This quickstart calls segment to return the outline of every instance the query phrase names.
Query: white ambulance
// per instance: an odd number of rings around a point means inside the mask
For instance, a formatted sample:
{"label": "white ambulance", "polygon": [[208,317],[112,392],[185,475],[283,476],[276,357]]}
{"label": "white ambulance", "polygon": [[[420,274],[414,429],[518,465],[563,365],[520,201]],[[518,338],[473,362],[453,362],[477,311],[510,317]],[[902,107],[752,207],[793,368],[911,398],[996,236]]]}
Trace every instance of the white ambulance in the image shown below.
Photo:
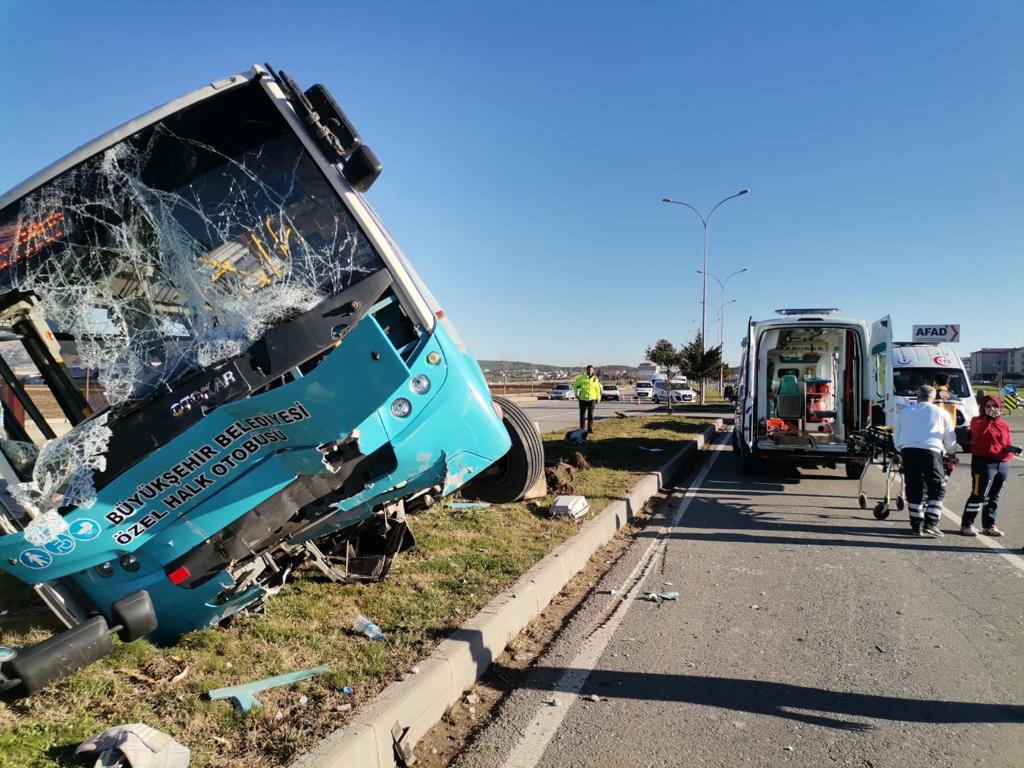
{"label": "white ambulance", "polygon": [[960,357],[951,346],[925,342],[894,342],[889,361],[890,365],[878,364],[877,370],[881,380],[877,384],[882,396],[873,411],[874,423],[894,424],[896,415],[902,408],[916,401],[916,390],[925,383],[939,388],[936,402],[949,410],[957,429],[957,439],[964,451],[970,449],[970,422],[979,412],[968,374]]}
{"label": "white ambulance", "polygon": [[838,309],[797,308],[777,310],[778,317],[760,321],[749,320],[744,346],[733,439],[733,447],[745,472],[753,472],[768,461],[808,467],[845,465],[847,477],[858,477],[864,464],[849,451],[850,434],[869,425],[872,404],[885,394],[878,390],[877,362],[886,362],[891,351],[891,324],[888,315],[869,327],[864,321],[837,317]]}

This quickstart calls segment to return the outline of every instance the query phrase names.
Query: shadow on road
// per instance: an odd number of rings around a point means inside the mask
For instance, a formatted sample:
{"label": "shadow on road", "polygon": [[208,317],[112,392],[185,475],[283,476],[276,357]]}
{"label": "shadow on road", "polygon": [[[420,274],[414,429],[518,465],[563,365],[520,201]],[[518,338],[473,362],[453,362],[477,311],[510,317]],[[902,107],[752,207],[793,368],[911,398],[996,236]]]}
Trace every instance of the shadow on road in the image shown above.
{"label": "shadow on road", "polygon": [[[719,499],[703,496],[695,499],[675,530],[667,534],[671,538],[701,542],[839,547],[885,548],[904,550],[923,550],[945,552],[1000,554],[999,550],[983,546],[960,544],[958,536],[944,544],[932,539],[921,539],[909,535],[909,527],[905,518],[885,521],[829,514],[816,515],[832,522],[819,524],[806,522],[807,514],[826,509],[848,509],[844,507],[807,506],[792,512],[779,512],[780,507],[792,509],[794,505],[766,504],[761,501],[741,502],[737,498]],[[706,482],[703,489],[712,494],[722,493],[712,482]],[[638,537],[657,535],[650,531],[640,531]],[[791,522],[790,515],[805,518]],[[844,525],[840,520],[861,522]],[[780,491],[786,498],[792,494]]]}
{"label": "shadow on road", "polygon": [[[768,715],[815,725],[845,730],[869,730],[873,725],[841,719],[853,717],[922,723],[1018,723],[1024,720],[1024,705],[905,698],[838,691],[774,682],[693,675],[657,674],[622,671],[592,670],[589,674],[580,695],[598,695],[603,697],[697,704],[753,714]],[[558,692],[557,681],[570,670],[563,668],[539,668],[522,683],[523,687]]]}

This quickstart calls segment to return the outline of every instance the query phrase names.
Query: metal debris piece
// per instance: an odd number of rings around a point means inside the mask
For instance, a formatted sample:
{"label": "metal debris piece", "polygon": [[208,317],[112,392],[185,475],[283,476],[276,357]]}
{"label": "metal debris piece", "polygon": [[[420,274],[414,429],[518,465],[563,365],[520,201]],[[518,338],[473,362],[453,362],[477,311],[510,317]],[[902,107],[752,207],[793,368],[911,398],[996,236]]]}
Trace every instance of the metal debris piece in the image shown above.
{"label": "metal debris piece", "polygon": [[229,699],[242,713],[246,713],[254,707],[263,706],[254,694],[261,691],[295,683],[305,679],[328,672],[330,669],[329,665],[322,665],[317,667],[284,674],[240,685],[210,690],[207,695],[210,700]]}
{"label": "metal debris piece", "polygon": [[649,592],[643,595],[641,599],[651,602],[658,603],[662,601],[676,601],[679,596],[679,591],[667,591],[662,593],[653,592]]}
{"label": "metal debris piece", "polygon": [[482,509],[489,508],[492,504],[485,502],[476,501],[472,502],[457,502],[449,503],[448,507],[453,510],[474,509]]}
{"label": "metal debris piece", "polygon": [[391,730],[394,748],[396,763],[403,768],[407,766],[413,766],[416,762],[416,758],[413,752],[413,747],[408,736],[409,728],[403,728],[397,720]]}

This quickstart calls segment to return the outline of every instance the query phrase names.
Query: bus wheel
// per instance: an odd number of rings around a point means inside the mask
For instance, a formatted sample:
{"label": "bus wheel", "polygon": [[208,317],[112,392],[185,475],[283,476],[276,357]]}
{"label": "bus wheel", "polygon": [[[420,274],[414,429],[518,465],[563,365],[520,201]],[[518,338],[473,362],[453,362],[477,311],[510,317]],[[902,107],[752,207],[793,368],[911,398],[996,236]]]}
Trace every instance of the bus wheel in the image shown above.
{"label": "bus wheel", "polygon": [[544,467],[544,457],[543,444],[539,435],[524,411],[512,402],[502,397],[492,397],[504,413],[503,423],[513,443],[507,454],[463,487],[462,494],[466,498],[495,503],[509,503],[521,499],[527,491],[538,482]]}

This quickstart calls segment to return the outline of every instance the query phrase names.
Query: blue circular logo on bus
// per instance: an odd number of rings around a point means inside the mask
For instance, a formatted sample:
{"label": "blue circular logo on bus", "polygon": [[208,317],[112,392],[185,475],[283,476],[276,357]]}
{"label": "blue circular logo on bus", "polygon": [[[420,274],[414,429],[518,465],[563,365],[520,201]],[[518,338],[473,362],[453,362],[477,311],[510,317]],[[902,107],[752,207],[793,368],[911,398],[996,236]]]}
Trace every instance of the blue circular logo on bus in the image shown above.
{"label": "blue circular logo on bus", "polygon": [[52,560],[50,553],[43,549],[39,548],[32,548],[23,551],[19,556],[19,560],[22,565],[31,569],[40,569],[45,568],[51,564]]}
{"label": "blue circular logo on bus", "polygon": [[77,540],[86,541],[96,538],[100,532],[100,527],[96,522],[90,519],[82,518],[69,524],[68,533]]}
{"label": "blue circular logo on bus", "polygon": [[76,541],[70,536],[66,534],[60,534],[56,537],[43,545],[46,551],[53,555],[64,555],[69,553],[75,549],[76,545]]}

